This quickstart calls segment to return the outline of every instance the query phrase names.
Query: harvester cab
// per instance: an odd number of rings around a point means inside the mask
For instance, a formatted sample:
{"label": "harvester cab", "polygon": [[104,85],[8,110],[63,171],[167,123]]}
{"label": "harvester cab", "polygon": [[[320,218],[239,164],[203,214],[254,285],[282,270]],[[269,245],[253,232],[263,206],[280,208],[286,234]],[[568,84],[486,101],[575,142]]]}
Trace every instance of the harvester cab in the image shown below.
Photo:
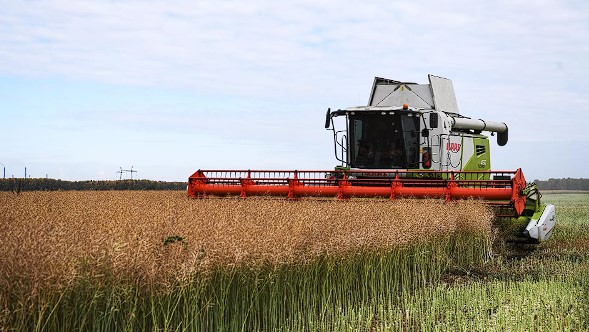
{"label": "harvester cab", "polygon": [[[367,105],[326,112],[325,127],[333,132],[336,159],[342,163],[332,171],[310,170],[198,170],[189,178],[188,196],[198,198],[214,195],[246,197],[256,195],[271,195],[297,199],[301,197],[336,197],[340,199],[355,197],[373,197],[394,199],[403,197],[422,198],[442,197],[447,201],[458,199],[481,198],[495,208],[496,215],[515,228],[518,237],[533,242],[545,241],[551,236],[555,222],[555,207],[541,202],[541,195],[535,183],[527,183],[521,169],[513,171],[492,171],[491,166],[489,138],[482,132],[496,133],[498,145],[505,146],[508,140],[508,128],[505,123],[469,118],[459,113],[452,82],[445,78],[429,75],[429,85],[375,78]],[[345,128],[336,130],[334,120],[337,116],[345,119]]]}
{"label": "harvester cab", "polygon": [[[352,107],[332,112],[328,110],[326,117],[326,128],[333,131],[336,158],[342,163],[341,167],[349,170],[372,169],[388,169],[438,171],[489,171],[491,167],[489,140],[482,132],[487,131],[497,135],[497,142],[501,147],[508,142],[508,129],[507,124],[465,117],[459,114],[452,82],[445,78],[429,75],[429,84],[408,83],[380,78],[375,78],[368,106]],[[335,130],[333,118],[343,116],[346,120],[346,128],[342,130]],[[481,173],[482,177],[489,175]]]}

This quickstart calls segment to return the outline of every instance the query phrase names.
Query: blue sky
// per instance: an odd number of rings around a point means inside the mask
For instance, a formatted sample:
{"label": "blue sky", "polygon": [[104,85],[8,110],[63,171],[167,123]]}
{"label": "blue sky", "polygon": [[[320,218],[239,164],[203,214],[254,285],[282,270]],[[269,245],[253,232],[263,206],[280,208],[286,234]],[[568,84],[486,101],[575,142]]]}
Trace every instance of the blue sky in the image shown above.
{"label": "blue sky", "polygon": [[198,168],[273,169],[332,169],[334,164],[332,135],[323,128],[325,109],[366,104],[374,76],[425,83],[429,73],[453,79],[461,114],[509,124],[510,140],[506,147],[492,146],[493,169],[523,169],[528,179],[547,179],[551,177],[589,177],[589,132],[585,129],[589,121],[589,4],[585,1],[370,1],[357,2],[337,1],[0,1],[0,167],[6,167],[7,176],[23,177],[25,166],[30,176],[73,180],[117,178],[116,170],[133,166],[139,178],[183,181]]}

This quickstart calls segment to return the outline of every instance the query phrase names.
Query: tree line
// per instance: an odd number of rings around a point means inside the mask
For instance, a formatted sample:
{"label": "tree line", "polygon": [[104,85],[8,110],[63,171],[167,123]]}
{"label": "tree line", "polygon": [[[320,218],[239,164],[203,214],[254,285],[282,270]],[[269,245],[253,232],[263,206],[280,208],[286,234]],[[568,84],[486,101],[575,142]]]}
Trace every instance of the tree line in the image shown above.
{"label": "tree line", "polygon": [[551,178],[548,180],[535,180],[535,182],[538,186],[540,190],[589,190],[589,178],[561,178],[557,179]]}
{"label": "tree line", "polygon": [[187,182],[173,182],[142,180],[104,180],[96,181],[92,180],[82,181],[68,181],[55,179],[39,178],[11,178],[7,179],[0,179],[0,191],[10,191],[14,192],[31,191],[84,190],[104,191],[105,190],[186,190]]}

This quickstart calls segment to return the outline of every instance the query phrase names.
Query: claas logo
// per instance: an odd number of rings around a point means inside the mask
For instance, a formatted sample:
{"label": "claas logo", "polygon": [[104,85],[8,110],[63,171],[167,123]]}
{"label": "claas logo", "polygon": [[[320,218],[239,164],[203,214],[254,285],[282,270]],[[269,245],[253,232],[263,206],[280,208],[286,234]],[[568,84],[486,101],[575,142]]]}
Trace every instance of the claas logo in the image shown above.
{"label": "claas logo", "polygon": [[460,150],[461,146],[461,144],[459,143],[453,143],[447,142],[446,146],[446,150],[453,152],[458,152]]}

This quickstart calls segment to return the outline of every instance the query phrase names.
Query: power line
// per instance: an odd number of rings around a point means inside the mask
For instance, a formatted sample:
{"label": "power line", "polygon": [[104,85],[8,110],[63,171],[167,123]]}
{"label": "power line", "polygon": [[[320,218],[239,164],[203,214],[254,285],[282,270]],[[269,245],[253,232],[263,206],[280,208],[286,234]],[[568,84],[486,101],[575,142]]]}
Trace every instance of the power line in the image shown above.
{"label": "power line", "polygon": [[123,176],[123,174],[130,174],[130,179],[133,179],[133,173],[137,173],[139,171],[133,170],[133,166],[132,165],[130,169],[122,169],[122,167],[120,167],[120,170],[116,172],[119,176],[119,180],[122,180]]}

